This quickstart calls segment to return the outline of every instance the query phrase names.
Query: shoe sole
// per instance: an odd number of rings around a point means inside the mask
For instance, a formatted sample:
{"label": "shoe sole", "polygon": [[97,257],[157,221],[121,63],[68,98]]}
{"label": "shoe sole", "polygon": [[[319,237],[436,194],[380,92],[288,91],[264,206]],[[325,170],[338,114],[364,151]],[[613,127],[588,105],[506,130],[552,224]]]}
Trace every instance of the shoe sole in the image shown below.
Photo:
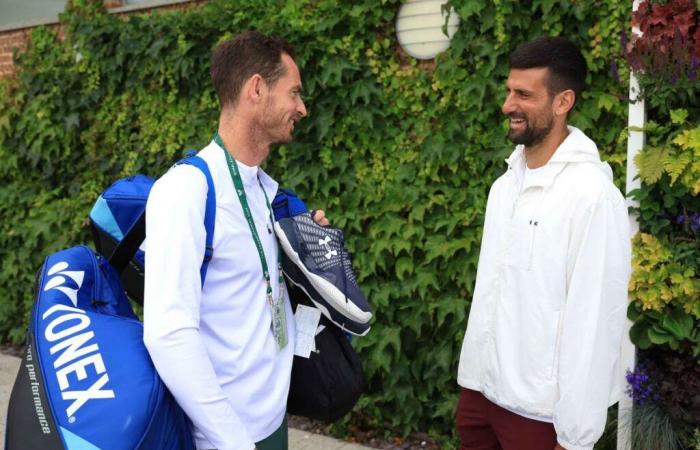
{"label": "shoe sole", "polygon": [[[277,236],[286,254],[294,264],[309,281],[312,286],[318,291],[329,304],[333,308],[342,315],[352,321],[362,324],[368,323],[372,316],[371,312],[363,311],[355,306],[345,295],[330,282],[319,276],[309,271],[302,262],[298,254],[293,248],[286,235],[277,221],[274,225]],[[312,301],[314,300],[307,292]],[[299,285],[295,281],[294,285]]]}
{"label": "shoe sole", "polygon": [[[344,322],[339,321],[334,318],[326,306],[314,299],[314,297],[303,284],[296,282],[292,276],[283,270],[286,280],[295,286],[302,290],[307,297],[321,312],[327,319],[340,329],[353,335],[360,337],[365,336],[369,331],[371,327],[367,326],[362,332],[348,328],[348,324]],[[347,322],[351,322],[349,318]]]}

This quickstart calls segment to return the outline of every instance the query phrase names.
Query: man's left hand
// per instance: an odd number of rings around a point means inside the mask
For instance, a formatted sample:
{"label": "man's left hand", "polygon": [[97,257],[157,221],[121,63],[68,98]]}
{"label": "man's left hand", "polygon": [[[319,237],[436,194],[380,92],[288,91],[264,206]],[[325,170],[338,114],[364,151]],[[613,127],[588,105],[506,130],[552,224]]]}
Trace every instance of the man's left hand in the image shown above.
{"label": "man's left hand", "polygon": [[554,450],[567,450],[558,443],[556,444],[555,445]]}

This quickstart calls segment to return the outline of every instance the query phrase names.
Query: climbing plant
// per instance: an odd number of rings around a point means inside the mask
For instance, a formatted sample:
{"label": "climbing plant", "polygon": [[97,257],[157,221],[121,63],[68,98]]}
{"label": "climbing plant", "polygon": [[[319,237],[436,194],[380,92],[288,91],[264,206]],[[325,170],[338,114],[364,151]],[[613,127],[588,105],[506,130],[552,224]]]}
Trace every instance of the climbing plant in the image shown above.
{"label": "climbing plant", "polygon": [[334,224],[344,229],[359,281],[376,314],[370,334],[353,342],[364,362],[369,391],[338,431],[363,425],[381,433],[402,435],[421,430],[443,441],[445,448],[454,448],[453,417],[457,394],[456,369],[473,290],[488,187],[505,170],[503,160],[513,148],[506,138],[506,122],[500,111],[509,54],[521,42],[542,35],[566,35],[581,46],[590,68],[588,86],[571,121],[597,141],[603,157],[611,162],[619,186],[624,179],[627,78],[619,35],[629,24],[629,5],[612,0],[581,2],[551,0],[515,1],[454,0],[450,2],[462,23],[449,49],[431,62],[419,62],[406,55],[397,44],[394,26],[399,0],[267,0],[211,1],[183,10],[119,16],[106,13],[99,2],[74,0],[61,19],[62,34],[43,26],[32,31],[30,47],[16,57],[17,76],[0,84],[0,341],[20,343],[24,336],[34,275],[46,254],[71,245],[91,242],[86,218],[95,198],[112,180],[138,172],[159,176],[187,149],[206,146],[217,124],[218,104],[209,80],[209,53],[216,43],[248,28],[283,36],[296,46],[309,116],[299,124],[295,143],[274,148],[264,168],[284,185],[296,190],[312,207],[324,207]]}
{"label": "climbing plant", "polygon": [[700,64],[700,15],[697,2],[690,0],[642,1],[631,22],[642,32],[625,39],[625,56],[638,75],[640,88],[635,94],[646,101],[648,120],[644,127],[647,142],[635,159],[639,172],[640,187],[631,194],[640,204],[636,209],[641,233],[636,237],[628,316],[634,323],[630,332],[631,341],[638,347],[638,365],[630,380],[646,377],[646,385],[641,391],[639,384],[632,381],[630,392],[635,400],[635,408],[632,415],[633,433],[638,442],[654,442],[654,435],[665,437],[653,446],[660,449],[683,448],[700,448],[700,386],[698,382],[700,371],[700,124],[698,120],[700,83],[696,75]]}

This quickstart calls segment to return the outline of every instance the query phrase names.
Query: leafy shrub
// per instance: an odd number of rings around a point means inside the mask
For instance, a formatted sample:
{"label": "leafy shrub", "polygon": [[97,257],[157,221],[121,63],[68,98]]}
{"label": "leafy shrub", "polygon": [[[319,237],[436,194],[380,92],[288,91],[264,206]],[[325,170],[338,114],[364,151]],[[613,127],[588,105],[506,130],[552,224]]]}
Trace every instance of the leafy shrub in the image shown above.
{"label": "leafy shrub", "polygon": [[[394,25],[399,0],[302,0],[283,2],[269,0],[211,1],[189,10],[117,17],[104,13],[98,0],[71,7],[63,18],[64,39],[45,27],[33,30],[30,48],[18,58],[19,77],[0,83],[0,337],[0,341],[21,342],[31,299],[32,275],[48,252],[89,240],[86,218],[96,196],[114,179],[140,171],[158,177],[187,148],[200,148],[210,140],[217,122],[218,104],[208,79],[210,50],[217,42],[249,27],[284,36],[296,46],[310,115],[297,126],[297,142],[274,149],[265,168],[283,184],[296,190],[313,207],[324,207],[335,224],[345,229],[359,281],[376,312],[371,334],[355,341],[368,375],[369,392],[361,400],[351,420],[387,433],[428,432],[444,440],[445,448],[454,448],[453,417],[457,397],[456,370],[475,277],[488,186],[505,170],[503,160],[513,147],[506,141],[506,122],[499,110],[509,54],[519,44],[536,36],[565,34],[581,46],[590,68],[589,85],[571,122],[589,134],[614,167],[619,186],[624,178],[625,148],[617,142],[626,122],[626,86],[610,75],[610,63],[620,57],[619,30],[627,27],[630,5],[612,0],[591,3],[548,0],[451,1],[462,22],[449,50],[432,62],[420,63],[406,56],[396,43]],[[628,73],[621,63],[619,74],[623,81]]]}
{"label": "leafy shrub", "polygon": [[697,437],[700,414],[700,398],[697,394],[700,365],[700,165],[700,131],[698,94],[700,85],[697,75],[700,59],[700,15],[695,2],[686,0],[642,1],[633,17],[633,23],[639,26],[643,34],[634,37],[626,49],[630,65],[638,71],[643,97],[647,102],[648,121],[644,128],[648,142],[636,158],[641,186],[631,194],[639,203],[637,210],[641,233],[635,239],[633,267],[628,315],[634,323],[630,332],[631,340],[640,348],[638,369],[646,368],[654,400],[643,405],[637,401],[633,413],[633,448],[685,448],[698,447],[692,441],[693,427]]}
{"label": "leafy shrub", "polygon": [[694,448],[694,436],[700,429],[700,368],[693,356],[684,348],[677,350],[670,350],[656,347],[652,349],[639,352],[637,370],[633,373],[629,373],[627,378],[629,383],[628,393],[634,400],[634,409],[623,426],[633,426],[632,441],[632,448],[677,449]]}
{"label": "leafy shrub", "polygon": [[640,34],[634,34],[629,43],[623,38],[627,58],[631,67],[638,73],[643,90],[643,95],[654,109],[665,111],[683,106],[697,105],[697,93],[698,71],[700,67],[700,29],[698,25],[700,17],[696,2],[692,0],[679,0],[659,1],[643,0],[632,16],[632,24],[639,28]]}

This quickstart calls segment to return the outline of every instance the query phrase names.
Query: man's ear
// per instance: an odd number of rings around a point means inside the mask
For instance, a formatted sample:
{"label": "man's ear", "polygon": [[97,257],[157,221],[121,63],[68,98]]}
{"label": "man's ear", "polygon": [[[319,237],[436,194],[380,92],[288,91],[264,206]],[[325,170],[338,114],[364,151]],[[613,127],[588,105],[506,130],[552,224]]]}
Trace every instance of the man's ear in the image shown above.
{"label": "man's ear", "polygon": [[245,95],[251,102],[256,103],[260,102],[266,93],[267,89],[267,85],[261,75],[257,74],[254,74],[247,80],[244,86],[243,92]]}
{"label": "man's ear", "polygon": [[573,107],[575,103],[576,97],[575,91],[571,89],[567,89],[557,94],[554,99],[553,109],[554,115],[567,115],[568,113]]}

